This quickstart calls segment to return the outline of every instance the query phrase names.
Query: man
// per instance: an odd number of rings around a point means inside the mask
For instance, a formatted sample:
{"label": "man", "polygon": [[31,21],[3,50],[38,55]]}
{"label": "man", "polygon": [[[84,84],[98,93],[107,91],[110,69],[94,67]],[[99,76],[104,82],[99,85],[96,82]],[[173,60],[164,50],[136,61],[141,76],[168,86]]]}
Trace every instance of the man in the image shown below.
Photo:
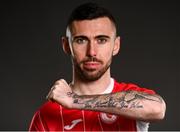
{"label": "man", "polygon": [[86,3],[78,7],[72,12],[67,25],[66,37],[62,37],[63,50],[72,57],[73,69],[73,78],[71,83],[69,84],[63,79],[58,80],[51,89],[47,97],[50,100],[42,106],[35,114],[30,125],[30,131],[146,131],[148,128],[148,122],[162,119],[164,118],[166,106],[162,98],[153,91],[145,88],[141,88],[133,84],[119,83],[112,78],[110,72],[110,66],[112,61],[112,57],[119,53],[120,45],[120,37],[116,35],[116,23],[114,17],[110,14],[108,10],[93,3]]}

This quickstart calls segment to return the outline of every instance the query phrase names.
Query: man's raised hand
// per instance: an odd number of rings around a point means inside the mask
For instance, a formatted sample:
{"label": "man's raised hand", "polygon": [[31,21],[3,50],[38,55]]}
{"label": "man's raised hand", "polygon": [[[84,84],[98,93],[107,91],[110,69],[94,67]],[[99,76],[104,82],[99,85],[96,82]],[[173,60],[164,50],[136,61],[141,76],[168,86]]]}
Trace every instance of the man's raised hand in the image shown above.
{"label": "man's raised hand", "polygon": [[56,81],[54,85],[52,87],[46,98],[49,100],[56,102],[67,108],[72,108],[73,100],[72,96],[75,94],[73,93],[71,88],[70,87],[64,79],[59,79],[61,80]]}

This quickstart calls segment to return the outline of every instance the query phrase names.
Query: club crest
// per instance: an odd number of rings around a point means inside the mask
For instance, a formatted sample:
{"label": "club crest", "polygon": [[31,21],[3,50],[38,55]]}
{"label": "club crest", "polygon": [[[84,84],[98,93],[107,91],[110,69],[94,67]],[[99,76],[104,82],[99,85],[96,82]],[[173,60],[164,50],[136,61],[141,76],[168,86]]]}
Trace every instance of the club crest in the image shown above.
{"label": "club crest", "polygon": [[112,115],[107,113],[100,113],[100,117],[103,122],[107,124],[112,124],[113,123],[117,120],[117,116],[116,115]]}

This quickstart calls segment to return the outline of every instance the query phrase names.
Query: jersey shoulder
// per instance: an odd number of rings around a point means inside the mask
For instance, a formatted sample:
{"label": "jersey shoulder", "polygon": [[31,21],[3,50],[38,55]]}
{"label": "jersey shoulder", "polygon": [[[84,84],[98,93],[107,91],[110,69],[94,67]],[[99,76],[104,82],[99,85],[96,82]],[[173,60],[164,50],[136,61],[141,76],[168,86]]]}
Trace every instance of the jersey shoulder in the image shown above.
{"label": "jersey shoulder", "polygon": [[46,113],[46,114],[53,111],[59,111],[59,109],[60,105],[55,102],[49,101],[45,102],[40,108],[39,111],[42,113]]}
{"label": "jersey shoulder", "polygon": [[152,90],[148,88],[141,87],[137,85],[132,83],[128,83],[120,82],[120,83],[115,80],[114,81],[114,87],[113,92],[117,92],[124,91],[132,90],[136,91],[143,92],[150,94],[155,94],[155,91]]}
{"label": "jersey shoulder", "polygon": [[49,101],[48,101],[44,103],[35,113],[32,119],[29,130],[32,131],[41,131],[50,130],[49,128],[51,128],[51,130],[55,130],[57,129],[58,123],[62,122],[61,121],[59,117],[60,117],[60,105],[59,105],[56,103]]}

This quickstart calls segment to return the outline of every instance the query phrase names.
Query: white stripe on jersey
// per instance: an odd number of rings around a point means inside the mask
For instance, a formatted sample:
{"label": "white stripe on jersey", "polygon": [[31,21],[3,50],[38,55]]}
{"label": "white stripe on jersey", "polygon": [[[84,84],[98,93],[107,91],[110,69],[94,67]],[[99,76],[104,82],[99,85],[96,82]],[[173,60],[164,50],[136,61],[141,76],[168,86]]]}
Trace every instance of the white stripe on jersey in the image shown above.
{"label": "white stripe on jersey", "polygon": [[147,122],[140,121],[136,121],[136,125],[137,131],[142,132],[147,132],[149,127],[149,123]]}
{"label": "white stripe on jersey", "polygon": [[98,115],[98,119],[101,129],[101,131],[104,131],[102,126],[101,121],[98,113],[97,117]]}
{"label": "white stripe on jersey", "polygon": [[62,106],[60,105],[59,104],[60,108],[60,113],[62,124],[62,131],[64,132],[64,121],[62,111]]}
{"label": "white stripe on jersey", "polygon": [[43,129],[43,131],[45,131],[44,124],[43,126],[42,120],[40,114],[40,112],[38,112],[39,117],[41,125],[42,125]]}
{"label": "white stripe on jersey", "polygon": [[83,121],[84,131],[85,132],[86,131],[85,127],[86,129],[85,123],[85,119],[84,110],[82,110]]}

